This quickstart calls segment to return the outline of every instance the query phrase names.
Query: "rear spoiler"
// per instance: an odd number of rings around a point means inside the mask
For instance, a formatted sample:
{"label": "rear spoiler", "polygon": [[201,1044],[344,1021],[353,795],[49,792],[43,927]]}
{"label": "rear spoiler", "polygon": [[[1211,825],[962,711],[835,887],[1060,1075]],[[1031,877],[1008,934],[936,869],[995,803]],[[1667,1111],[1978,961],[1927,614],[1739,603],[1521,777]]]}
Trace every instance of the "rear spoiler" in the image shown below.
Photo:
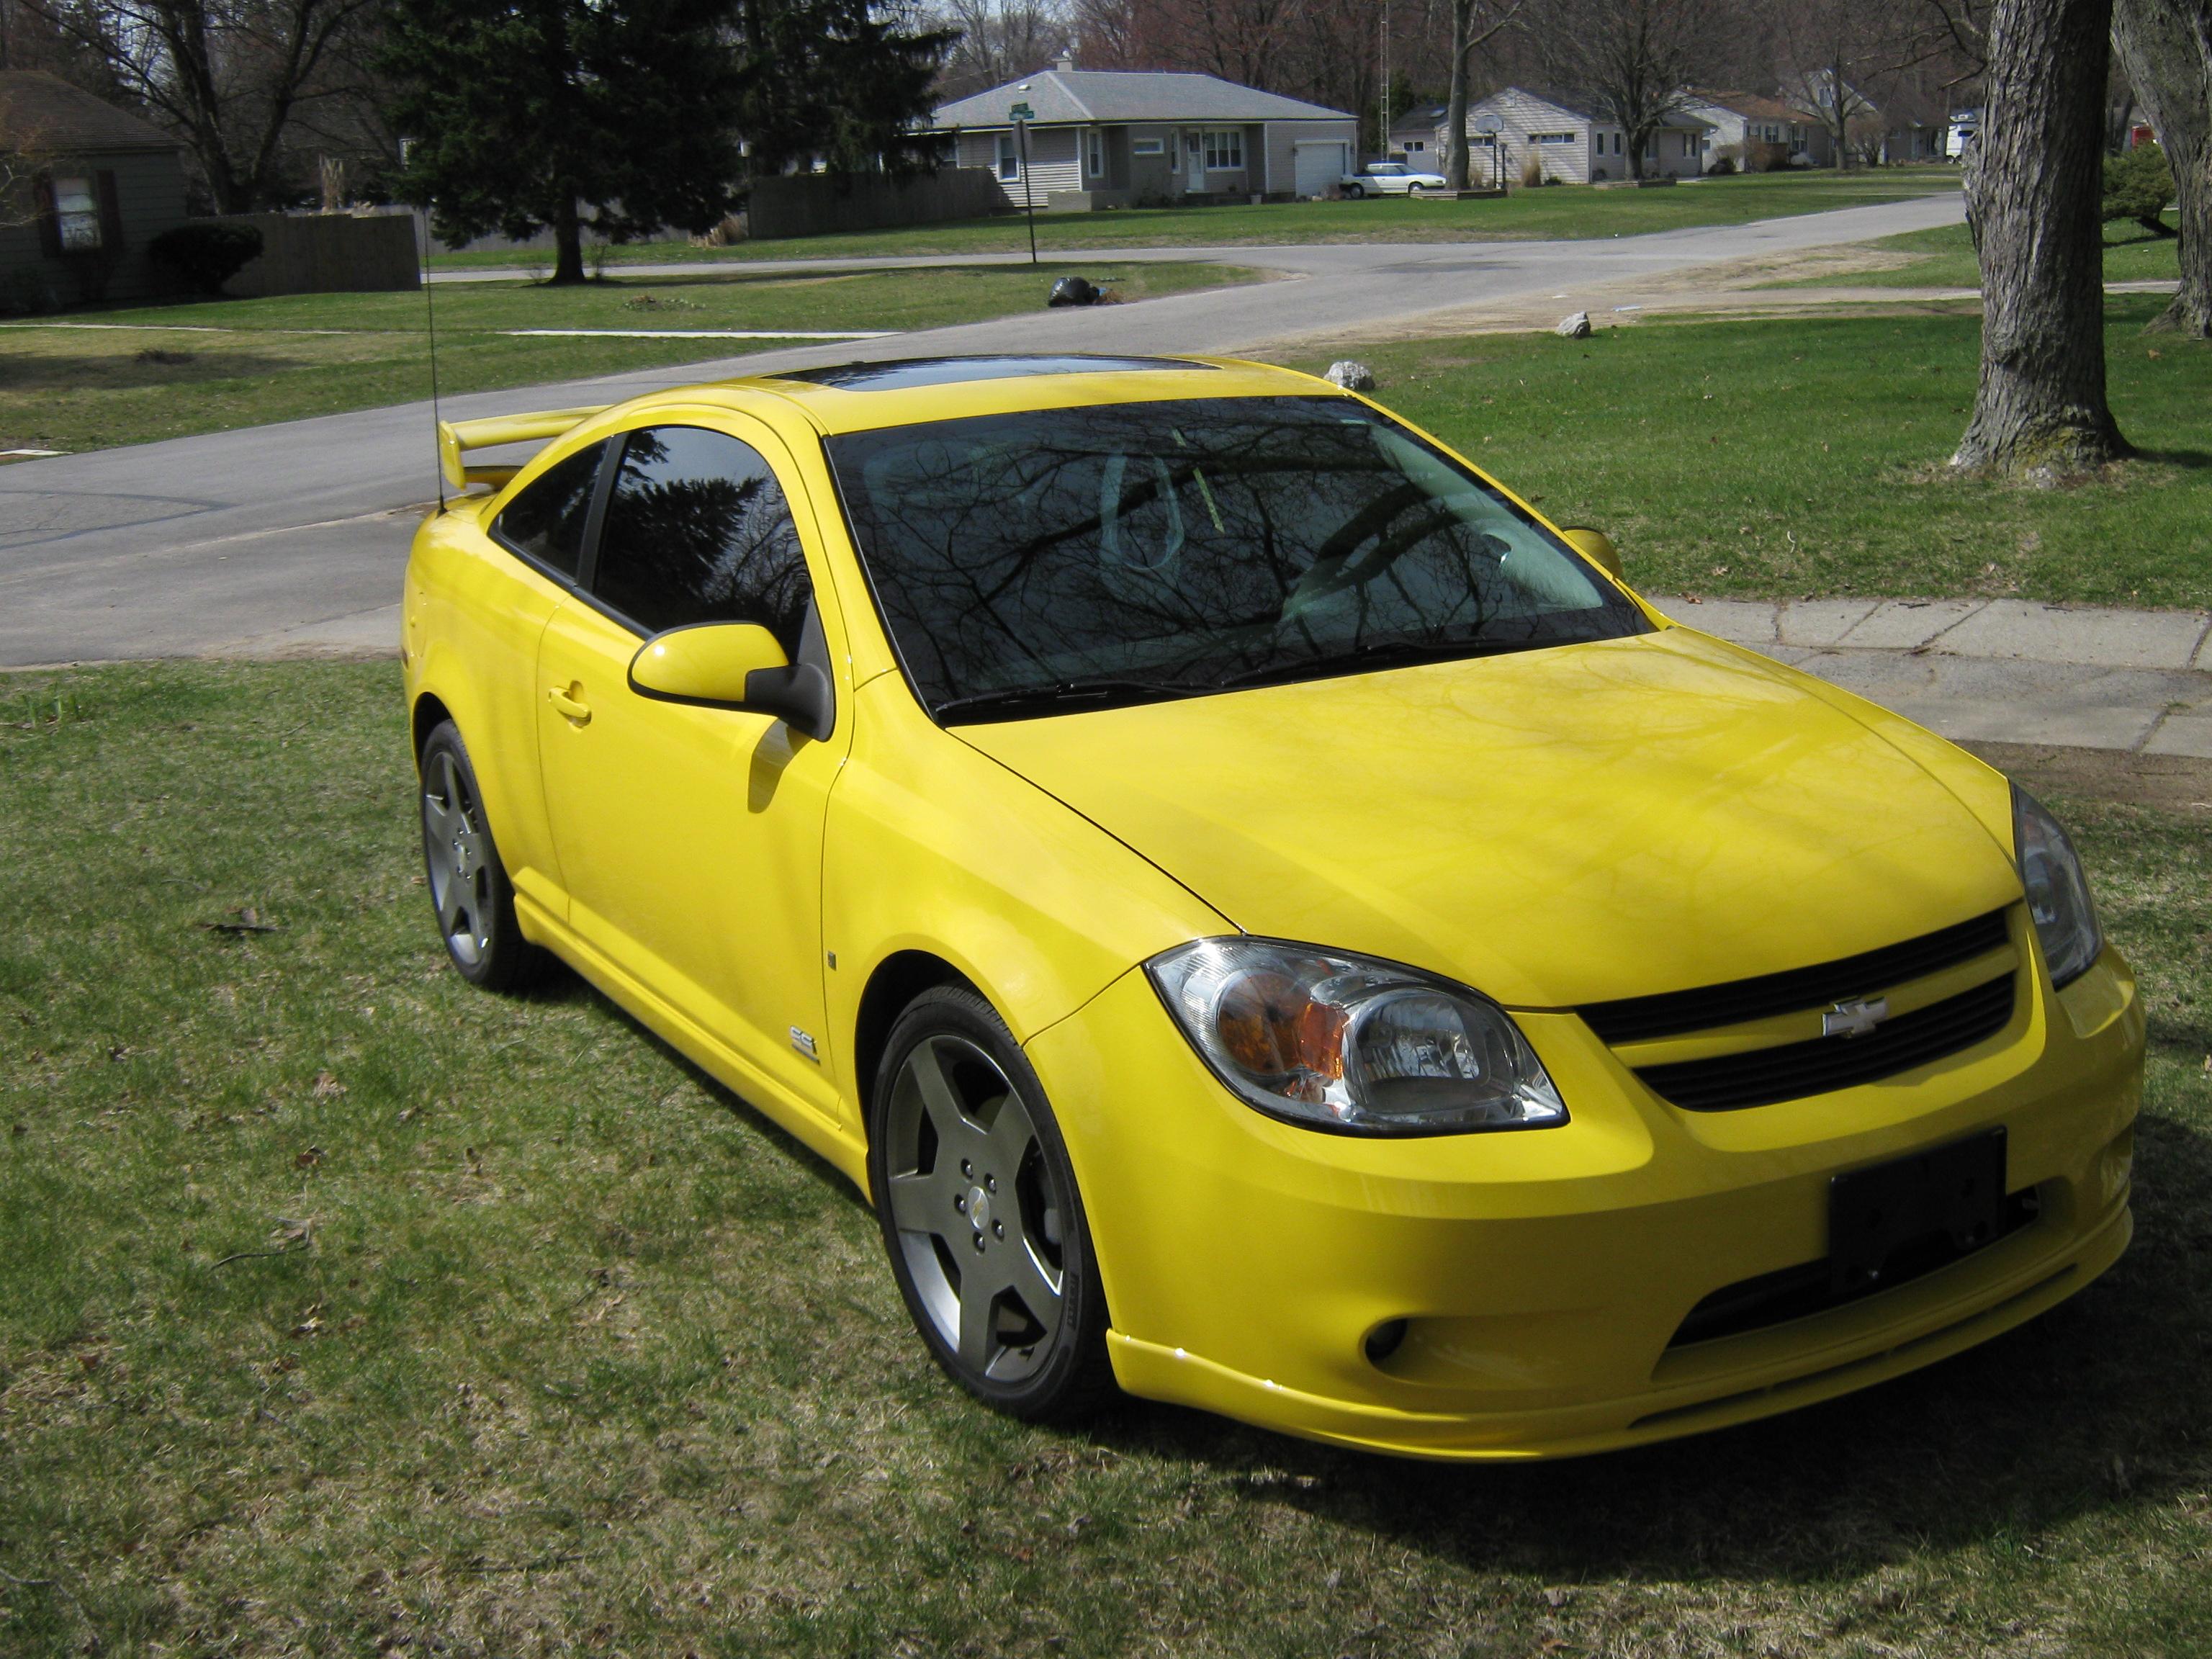
{"label": "rear spoiler", "polygon": [[600,405],[436,423],[441,469],[447,483],[457,491],[478,483],[498,489],[520,471],[520,465],[470,467],[463,465],[465,452],[517,443],[547,441],[559,436],[611,405]]}

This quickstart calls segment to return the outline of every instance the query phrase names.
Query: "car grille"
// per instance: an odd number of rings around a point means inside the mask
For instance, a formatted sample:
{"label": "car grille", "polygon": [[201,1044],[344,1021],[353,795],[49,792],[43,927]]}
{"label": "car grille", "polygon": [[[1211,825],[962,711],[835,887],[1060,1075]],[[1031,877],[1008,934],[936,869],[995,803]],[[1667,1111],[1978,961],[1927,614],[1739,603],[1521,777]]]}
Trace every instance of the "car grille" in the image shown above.
{"label": "car grille", "polygon": [[[2002,1031],[2014,1012],[2018,974],[2008,966],[1982,983],[1887,1020],[1863,1035],[1785,1042],[1761,1048],[1632,1066],[1640,1080],[1662,1098],[1686,1110],[1720,1111],[1778,1103],[1880,1080],[1964,1051]],[[1599,1037],[1616,1047],[1711,1031],[1784,1014],[1800,1013],[1894,989],[1997,951],[2010,943],[2006,912],[2000,910],[1903,943],[1824,964],[1705,988],[1587,1006],[1577,1011]]]}
{"label": "car grille", "polygon": [[1637,1074],[1654,1092],[1686,1110],[1715,1111],[1773,1103],[1872,1082],[1962,1051],[2002,1030],[2012,1017],[2015,975],[2009,971],[1982,986],[1889,1020],[1863,1037],[1826,1037],[1728,1055],[1641,1068]]}
{"label": "car grille", "polygon": [[1909,982],[1998,948],[2008,941],[2005,911],[2001,910],[1905,942],[1824,964],[1694,989],[1585,1006],[1577,1011],[1602,1041],[1614,1044],[1693,1032],[1826,1005]]}

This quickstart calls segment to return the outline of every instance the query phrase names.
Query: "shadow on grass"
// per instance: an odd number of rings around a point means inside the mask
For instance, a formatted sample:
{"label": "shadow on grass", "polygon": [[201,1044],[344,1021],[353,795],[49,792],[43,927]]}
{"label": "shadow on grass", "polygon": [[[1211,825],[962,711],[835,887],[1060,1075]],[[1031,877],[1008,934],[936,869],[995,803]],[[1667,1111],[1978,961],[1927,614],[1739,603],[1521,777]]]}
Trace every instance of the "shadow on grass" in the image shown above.
{"label": "shadow on grass", "polygon": [[1455,1466],[1402,1462],[1309,1444],[1188,1412],[1132,1402],[1096,1427],[1093,1437],[1108,1445],[1248,1474],[1236,1489],[1249,1501],[1285,1504],[1475,1571],[1517,1571],[1559,1582],[1613,1577],[1656,1582],[1691,1577],[1796,1582],[1857,1574],[1953,1547],[1993,1544],[2088,1515],[2152,1510],[2203,1483],[2202,1446],[2212,1421],[2212,1294],[2200,1261],[2212,1234],[2202,1194],[2212,1193],[2212,1138],[2170,1119],[2147,1115],[2138,1125],[2137,1237],[2128,1257],[2102,1279],[2043,1317],[1967,1353],[1864,1392],[1740,1427],[1623,1453],[1527,1465]]}
{"label": "shadow on grass", "polygon": [[[1399,1460],[1313,1444],[1187,1409],[1131,1400],[1068,1437],[1133,1455],[1182,1461],[1224,1478],[1242,1501],[1285,1505],[1473,1571],[1522,1573],[1560,1583],[1613,1577],[1653,1583],[1692,1578],[1808,1583],[1925,1558],[1929,1550],[2002,1544],[2085,1516],[2146,1512],[2204,1484],[2203,1445],[2212,1431],[2212,1285],[2201,1264],[2212,1231],[2212,1136],[2170,1117],[2146,1114],[2137,1123],[2136,1237],[2128,1255],[2104,1277],[2029,1325],[1905,1378],[1757,1423],[1625,1452],[1543,1463],[1455,1466]],[[831,1165],[611,1003],[609,1010],[791,1157],[864,1211],[868,1200]],[[532,995],[557,1002],[598,998],[599,992],[564,968]]]}

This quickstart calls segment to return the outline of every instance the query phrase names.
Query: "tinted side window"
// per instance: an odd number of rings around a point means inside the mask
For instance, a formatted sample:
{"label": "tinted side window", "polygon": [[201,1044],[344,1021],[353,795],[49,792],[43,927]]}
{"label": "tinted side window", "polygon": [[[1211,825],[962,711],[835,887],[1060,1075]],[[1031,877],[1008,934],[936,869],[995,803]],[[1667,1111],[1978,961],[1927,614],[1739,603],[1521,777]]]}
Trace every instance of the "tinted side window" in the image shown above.
{"label": "tinted side window", "polygon": [[595,445],[560,463],[519,494],[498,515],[494,528],[502,542],[572,578],[577,575],[594,484],[605,445]]}
{"label": "tinted side window", "polygon": [[695,428],[673,426],[640,430],[629,436],[605,514],[593,586],[602,602],[652,632],[705,622],[748,622],[767,626],[795,659],[811,590],[804,557],[785,498],[772,471],[759,453],[732,436]]}

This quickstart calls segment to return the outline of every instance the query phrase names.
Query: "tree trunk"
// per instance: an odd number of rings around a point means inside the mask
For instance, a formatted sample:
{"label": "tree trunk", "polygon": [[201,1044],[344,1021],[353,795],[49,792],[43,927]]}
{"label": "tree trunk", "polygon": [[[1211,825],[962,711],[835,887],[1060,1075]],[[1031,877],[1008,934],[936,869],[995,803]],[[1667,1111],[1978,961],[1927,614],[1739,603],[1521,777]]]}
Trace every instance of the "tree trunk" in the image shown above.
{"label": "tree trunk", "polygon": [[1469,144],[1466,128],[1469,74],[1468,70],[1474,0],[1453,0],[1451,17],[1452,60],[1447,118],[1450,134],[1447,147],[1446,186],[1456,192],[1469,188]]}
{"label": "tree trunk", "polygon": [[2112,0],[1998,0],[1990,27],[1986,112],[1979,139],[1970,154],[1966,185],[1984,298],[1981,371],[1975,411],[1952,464],[2047,481],[2097,466],[2130,452],[2106,404],[2100,201],[2101,136]]}
{"label": "tree trunk", "polygon": [[2212,338],[2212,0],[2116,0],[2112,38],[2118,58],[2173,172],[2180,211],[2180,289],[2170,307],[2152,325]]}
{"label": "tree trunk", "polygon": [[553,222],[556,252],[555,266],[549,285],[579,285],[586,281],[582,257],[580,214],[574,196],[564,194]]}

